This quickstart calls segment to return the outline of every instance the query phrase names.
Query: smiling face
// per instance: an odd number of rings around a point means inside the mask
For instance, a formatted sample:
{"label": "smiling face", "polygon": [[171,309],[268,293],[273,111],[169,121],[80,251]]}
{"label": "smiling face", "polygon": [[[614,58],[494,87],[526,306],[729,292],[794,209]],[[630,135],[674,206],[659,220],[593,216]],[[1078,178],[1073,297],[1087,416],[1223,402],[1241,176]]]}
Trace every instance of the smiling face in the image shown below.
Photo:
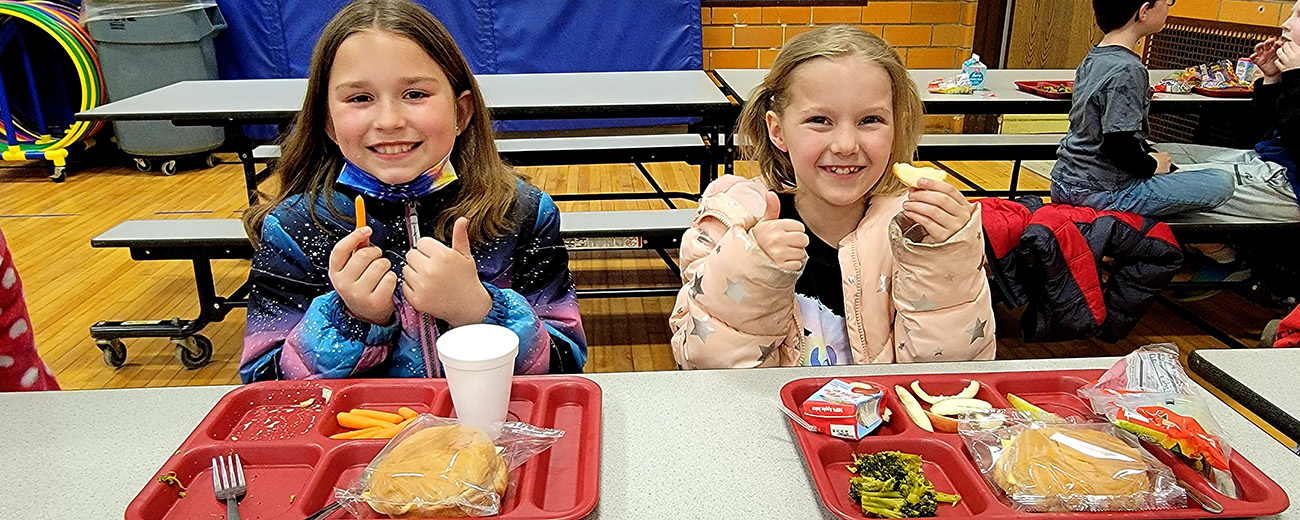
{"label": "smiling face", "polygon": [[411,181],[450,153],[461,128],[466,126],[472,108],[470,92],[455,93],[441,67],[415,42],[405,37],[378,30],[366,30],[348,36],[338,48],[328,79],[328,113],[327,134],[336,143],[346,159],[385,183],[399,184]]}
{"label": "smiling face", "polygon": [[798,186],[796,197],[828,208],[865,207],[865,195],[881,178],[888,166],[894,139],[893,89],[889,74],[882,66],[855,55],[846,55],[833,58],[811,60],[792,71],[786,106],[778,113],[769,111],[766,116],[769,138],[775,146],[789,156]]}

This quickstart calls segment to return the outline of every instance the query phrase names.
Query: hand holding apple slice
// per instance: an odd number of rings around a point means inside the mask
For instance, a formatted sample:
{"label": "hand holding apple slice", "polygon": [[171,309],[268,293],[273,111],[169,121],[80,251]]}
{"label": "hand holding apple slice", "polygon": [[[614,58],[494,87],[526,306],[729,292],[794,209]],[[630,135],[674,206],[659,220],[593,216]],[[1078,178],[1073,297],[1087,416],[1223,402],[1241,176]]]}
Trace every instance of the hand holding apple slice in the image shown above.
{"label": "hand holding apple slice", "polygon": [[938,182],[945,182],[948,173],[938,169],[925,167],[917,167],[910,164],[900,162],[894,164],[894,172],[896,177],[906,185],[912,188],[921,189],[919,182],[921,178],[928,178]]}

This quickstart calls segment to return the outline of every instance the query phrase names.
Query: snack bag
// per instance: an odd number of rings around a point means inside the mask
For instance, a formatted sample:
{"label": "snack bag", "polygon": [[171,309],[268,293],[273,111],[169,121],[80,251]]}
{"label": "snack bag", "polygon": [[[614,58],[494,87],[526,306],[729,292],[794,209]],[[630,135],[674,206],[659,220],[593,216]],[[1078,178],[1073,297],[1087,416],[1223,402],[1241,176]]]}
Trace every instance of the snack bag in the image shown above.
{"label": "snack bag", "polygon": [[1194,391],[1190,380],[1180,365],[1177,346],[1169,343],[1144,345],[1119,361],[1093,384],[1081,387],[1077,393],[1089,400],[1094,411],[1119,427],[1132,432],[1148,442],[1162,446],[1191,460],[1197,468],[1208,473],[1202,464],[1225,472],[1229,471],[1232,452],[1224,436],[1224,432],[1211,415],[1203,398]]}
{"label": "snack bag", "polygon": [[1178,94],[1189,93],[1193,87],[1199,85],[1199,77],[1194,68],[1184,69],[1184,70],[1172,73],[1161,80],[1153,87],[1153,92],[1171,93]]}
{"label": "snack bag", "polygon": [[[1001,489],[1012,506],[1019,510],[1031,512],[1100,511],[1130,511],[1181,508],[1186,506],[1186,491],[1178,485],[1173,472],[1144,450],[1134,436],[1107,423],[1049,424],[1033,420],[1021,412],[1010,410],[993,410],[961,417],[958,430],[978,469],[995,488]],[[992,419],[1000,420],[1000,426],[988,427]]]}
{"label": "snack bag", "polygon": [[965,73],[960,73],[952,77],[935,79],[928,84],[928,89],[930,93],[949,94],[971,94],[973,90],[972,82],[970,76]]}
{"label": "snack bag", "polygon": [[563,431],[532,426],[521,422],[505,422],[495,442],[479,429],[458,424],[456,420],[423,414],[402,430],[363,471],[355,484],[348,489],[336,489],[335,496],[355,517],[361,517],[363,502],[376,512],[398,518],[477,517],[499,514],[509,482],[509,473],[532,457],[549,448],[564,435]]}
{"label": "snack bag", "polygon": [[1233,88],[1239,86],[1240,82],[1234,70],[1234,65],[1229,61],[1224,59],[1209,63],[1198,65],[1194,68],[1200,80],[1200,87],[1208,89],[1218,89]]}
{"label": "snack bag", "polygon": [[986,65],[981,62],[979,54],[972,54],[971,58],[963,62],[962,67],[962,73],[967,75],[973,90],[984,90],[983,86],[985,78]]}

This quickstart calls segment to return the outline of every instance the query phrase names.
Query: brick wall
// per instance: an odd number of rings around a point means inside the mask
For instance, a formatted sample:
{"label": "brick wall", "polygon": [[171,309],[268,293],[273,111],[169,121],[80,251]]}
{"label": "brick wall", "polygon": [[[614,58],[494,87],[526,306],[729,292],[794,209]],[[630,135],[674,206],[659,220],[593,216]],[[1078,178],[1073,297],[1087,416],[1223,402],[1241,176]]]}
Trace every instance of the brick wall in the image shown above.
{"label": "brick wall", "polygon": [[794,36],[819,26],[839,23],[857,25],[882,37],[897,49],[909,68],[955,68],[969,56],[973,37],[977,0],[868,0],[861,6],[833,6],[702,8],[704,68],[764,68],[769,67],[783,43]]}
{"label": "brick wall", "polygon": [[1280,26],[1288,17],[1295,2],[1291,0],[1258,0],[1254,1],[1234,0],[1183,0],[1175,4],[1170,11],[1171,16],[1269,26]]}

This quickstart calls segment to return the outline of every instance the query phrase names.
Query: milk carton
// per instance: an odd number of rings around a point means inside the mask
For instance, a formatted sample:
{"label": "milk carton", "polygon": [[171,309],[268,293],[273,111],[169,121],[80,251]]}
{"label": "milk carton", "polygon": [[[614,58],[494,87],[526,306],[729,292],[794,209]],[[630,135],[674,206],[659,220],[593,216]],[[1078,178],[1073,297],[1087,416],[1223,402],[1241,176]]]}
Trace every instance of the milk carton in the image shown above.
{"label": "milk carton", "polygon": [[845,439],[858,440],[875,431],[882,423],[880,408],[884,394],[880,389],[870,384],[855,382],[851,383],[835,378],[805,400],[802,406],[802,413],[805,420],[816,428],[818,432]]}
{"label": "milk carton", "polygon": [[972,54],[971,58],[962,63],[962,72],[968,75],[973,90],[984,90],[984,85],[986,65],[981,62],[978,54]]}

